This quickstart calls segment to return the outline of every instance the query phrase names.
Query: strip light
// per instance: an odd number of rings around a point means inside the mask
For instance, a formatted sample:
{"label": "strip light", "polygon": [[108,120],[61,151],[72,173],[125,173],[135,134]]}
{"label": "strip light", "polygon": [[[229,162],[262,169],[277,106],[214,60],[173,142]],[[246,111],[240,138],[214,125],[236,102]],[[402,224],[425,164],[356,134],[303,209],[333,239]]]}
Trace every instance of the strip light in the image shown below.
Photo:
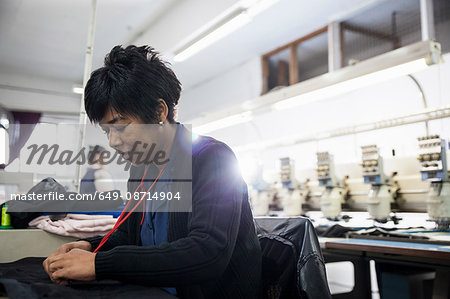
{"label": "strip light", "polygon": [[329,98],[345,94],[352,91],[380,83],[419,71],[427,67],[426,60],[423,58],[414,61],[365,75],[329,86],[293,97],[279,102],[272,106],[277,110],[283,110]]}
{"label": "strip light", "polygon": [[84,93],[84,89],[83,87],[78,85],[74,85],[72,88],[72,92],[76,94],[82,94]]}
{"label": "strip light", "polygon": [[176,62],[180,62],[185,60],[209,46],[224,37],[228,35],[232,32],[240,28],[246,24],[250,21],[250,17],[244,12],[242,12],[223,25],[218,28],[203,38],[194,43],[178,54],[174,56],[173,60]]}
{"label": "strip light", "polygon": [[2,128],[0,128],[0,164],[6,164],[8,163],[7,158],[8,160],[8,151],[9,147],[8,143],[8,135],[6,129]]}
{"label": "strip light", "polygon": [[193,128],[194,133],[199,134],[204,134],[209,132],[218,130],[224,128],[251,121],[252,117],[252,113],[253,112],[249,111],[248,112],[244,112],[236,115],[233,115],[207,123],[207,124],[203,125]]}
{"label": "strip light", "polygon": [[210,23],[205,26],[207,28],[202,28],[196,33],[194,33],[194,37],[190,38],[180,46],[174,52],[175,55],[173,59],[176,62],[180,62],[185,60],[204,49],[250,22],[253,17],[274,4],[280,0],[245,0],[239,2],[229,10],[226,11]]}

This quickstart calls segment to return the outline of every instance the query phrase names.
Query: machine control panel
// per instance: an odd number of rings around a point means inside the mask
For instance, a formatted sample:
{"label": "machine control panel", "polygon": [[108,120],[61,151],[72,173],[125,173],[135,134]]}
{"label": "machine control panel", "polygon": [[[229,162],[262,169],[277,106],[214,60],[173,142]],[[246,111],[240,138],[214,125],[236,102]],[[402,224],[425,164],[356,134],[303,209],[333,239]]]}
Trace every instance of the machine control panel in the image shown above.
{"label": "machine control panel", "polygon": [[439,135],[431,135],[433,136],[418,137],[419,150],[419,154],[417,158],[420,163],[420,170],[423,181],[441,181],[448,180],[447,164],[446,157],[446,144],[445,140],[441,139]]}
{"label": "machine control panel", "polygon": [[319,185],[321,186],[332,186],[335,184],[333,176],[334,171],[332,155],[327,152],[318,152],[316,153],[317,157],[317,170],[316,168]]}
{"label": "machine control panel", "polygon": [[285,188],[293,188],[294,186],[295,181],[294,174],[294,161],[289,158],[290,157],[280,158],[280,175],[282,186]]}
{"label": "machine control panel", "polygon": [[383,170],[383,163],[381,155],[380,157],[378,146],[374,145],[361,146],[362,152],[362,162],[361,164],[363,173],[364,183],[371,184],[382,184],[386,183],[385,180],[385,176]]}

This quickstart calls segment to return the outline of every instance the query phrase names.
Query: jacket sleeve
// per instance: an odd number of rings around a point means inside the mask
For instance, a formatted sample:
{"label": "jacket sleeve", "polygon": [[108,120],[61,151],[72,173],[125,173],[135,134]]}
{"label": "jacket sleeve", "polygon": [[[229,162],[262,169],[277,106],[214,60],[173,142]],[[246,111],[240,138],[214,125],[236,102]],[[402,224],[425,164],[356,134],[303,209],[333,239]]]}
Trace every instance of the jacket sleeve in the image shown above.
{"label": "jacket sleeve", "polygon": [[237,161],[233,153],[225,144],[218,142],[213,142],[195,157],[196,162],[193,161],[192,211],[188,227],[188,236],[169,243],[164,243],[159,246],[144,247],[138,246],[118,246],[108,251],[98,252],[95,259],[96,275],[97,279],[113,279],[144,283],[157,286],[174,286],[199,283],[203,281],[219,277],[225,270],[231,258],[235,245],[239,228],[244,183],[238,170]]}

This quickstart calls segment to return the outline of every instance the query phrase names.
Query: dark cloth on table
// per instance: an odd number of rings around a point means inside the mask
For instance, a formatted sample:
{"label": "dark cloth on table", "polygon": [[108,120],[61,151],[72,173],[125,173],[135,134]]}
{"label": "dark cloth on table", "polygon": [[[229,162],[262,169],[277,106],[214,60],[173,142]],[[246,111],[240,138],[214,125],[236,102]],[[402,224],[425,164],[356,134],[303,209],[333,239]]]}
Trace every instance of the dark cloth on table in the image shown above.
{"label": "dark cloth on table", "polygon": [[341,225],[337,224],[334,225],[330,227],[316,227],[317,234],[321,237],[336,237],[334,238],[342,237],[346,237],[347,233],[353,231],[354,231],[354,229],[349,227],[345,227]]}
{"label": "dark cloth on table", "polygon": [[[175,297],[160,289],[127,283],[111,280],[92,281],[88,282],[77,281],[72,282],[67,286],[60,285],[53,283],[45,272],[42,266],[43,258],[26,258],[10,263],[0,263],[0,295],[6,295],[11,299],[20,298],[28,298],[32,299],[37,298],[63,298],[67,299],[74,298],[125,298],[129,299],[136,298],[165,298],[169,299]],[[3,292],[7,294],[1,294]]]}
{"label": "dark cloth on table", "polygon": [[[11,216],[11,223],[14,228],[20,229],[27,228],[29,222],[47,212],[50,214],[62,214],[76,212],[108,211],[112,213],[124,203],[120,198],[120,190],[115,190],[103,192],[98,192],[92,200],[70,200],[70,196],[75,196],[75,192],[67,192],[64,187],[53,178],[49,177],[44,179],[30,189],[26,194],[63,194],[66,200],[29,200],[25,201],[19,200],[12,200],[5,202],[8,206],[8,212]],[[100,200],[100,194],[104,198],[112,198],[117,200]]]}
{"label": "dark cloth on table", "polygon": [[[397,228],[388,228],[372,227],[368,227],[370,228],[363,229],[353,232],[349,233],[349,237],[354,238],[362,237],[365,236],[369,237],[370,236],[379,238],[377,237],[408,239],[430,240],[428,236],[420,235],[416,235],[408,233],[400,232],[396,232]],[[420,227],[415,228],[416,229]],[[408,228],[411,229],[413,228]]]}

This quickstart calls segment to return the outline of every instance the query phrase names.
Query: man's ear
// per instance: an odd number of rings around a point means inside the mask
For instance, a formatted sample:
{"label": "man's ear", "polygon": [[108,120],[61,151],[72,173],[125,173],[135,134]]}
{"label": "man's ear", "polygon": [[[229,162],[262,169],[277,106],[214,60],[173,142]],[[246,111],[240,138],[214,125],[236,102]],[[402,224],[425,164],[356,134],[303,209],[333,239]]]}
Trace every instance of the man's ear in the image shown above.
{"label": "man's ear", "polygon": [[164,123],[166,122],[169,110],[167,105],[165,101],[164,100],[160,98],[158,101],[160,103],[157,109],[157,112],[159,116],[159,121],[163,122]]}

